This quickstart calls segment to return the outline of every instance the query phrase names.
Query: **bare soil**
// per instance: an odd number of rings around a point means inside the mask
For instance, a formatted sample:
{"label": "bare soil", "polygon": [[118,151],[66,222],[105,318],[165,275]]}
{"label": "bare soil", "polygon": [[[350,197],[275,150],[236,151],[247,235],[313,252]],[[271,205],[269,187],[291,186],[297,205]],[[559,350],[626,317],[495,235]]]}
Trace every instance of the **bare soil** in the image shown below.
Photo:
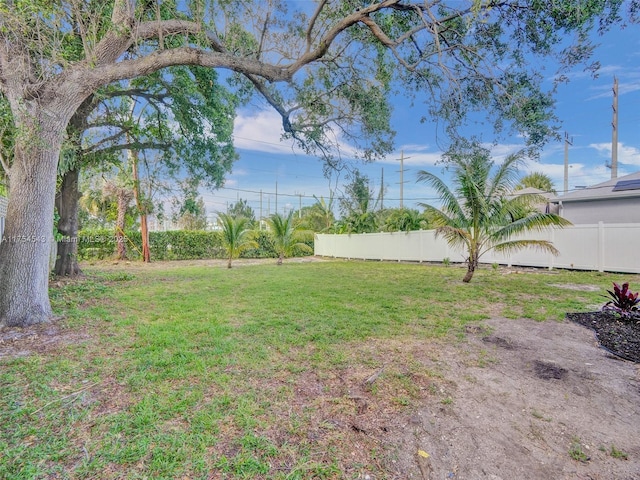
{"label": "bare soil", "polygon": [[466,339],[459,344],[445,344],[434,365],[439,365],[451,393],[451,403],[426,404],[399,426],[396,439],[397,465],[393,478],[442,479],[554,479],[627,480],[640,479],[640,370],[637,364],[622,360],[599,347],[592,331],[572,322],[496,319],[485,322],[491,333],[480,327],[469,329]]}

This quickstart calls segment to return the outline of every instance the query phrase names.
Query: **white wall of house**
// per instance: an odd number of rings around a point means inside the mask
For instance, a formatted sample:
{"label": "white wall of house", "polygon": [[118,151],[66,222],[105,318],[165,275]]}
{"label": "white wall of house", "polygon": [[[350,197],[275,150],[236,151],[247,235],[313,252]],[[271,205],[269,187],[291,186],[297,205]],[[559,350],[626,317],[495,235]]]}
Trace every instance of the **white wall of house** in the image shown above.
{"label": "white wall of house", "polygon": [[575,224],[590,224],[601,221],[607,223],[640,223],[640,197],[633,198],[618,198],[576,201],[572,201],[562,202],[558,214]]}
{"label": "white wall of house", "polygon": [[[640,238],[640,223],[608,224],[601,222],[597,224],[578,225],[532,233],[521,238],[551,241],[561,254],[557,256],[527,248],[509,256],[489,252],[481,258],[481,262],[508,265],[635,273],[640,273],[640,256],[637,252],[637,245]],[[464,251],[451,248],[442,237],[436,238],[434,230],[424,231],[343,235],[317,234],[315,240],[315,254],[321,256],[354,259],[429,262],[441,262],[445,259],[455,262],[464,262],[466,255]]]}

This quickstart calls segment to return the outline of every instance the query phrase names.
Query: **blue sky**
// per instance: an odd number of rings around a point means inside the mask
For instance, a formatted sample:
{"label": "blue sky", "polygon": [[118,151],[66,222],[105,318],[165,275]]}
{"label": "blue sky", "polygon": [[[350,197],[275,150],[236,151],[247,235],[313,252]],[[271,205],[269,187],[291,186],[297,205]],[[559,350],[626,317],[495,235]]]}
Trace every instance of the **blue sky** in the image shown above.
{"label": "blue sky", "polygon": [[[605,164],[611,159],[613,82],[617,76],[619,84],[618,177],[640,170],[640,26],[632,25],[622,30],[612,31],[597,39],[599,45],[593,58],[602,64],[596,79],[579,68],[570,73],[570,82],[559,87],[556,98],[556,113],[573,143],[569,148],[569,191],[611,179],[611,172]],[[330,180],[324,177],[321,160],[293,149],[290,144],[280,141],[282,130],[279,116],[273,110],[256,108],[241,111],[235,121],[234,140],[240,157],[222,189],[203,193],[208,214],[212,215],[240,199],[246,199],[259,216],[261,206],[260,195],[262,190],[262,211],[265,216],[275,211],[276,200],[279,212],[315,203],[314,195],[328,197],[330,189],[341,189],[347,179],[344,173]],[[403,151],[405,159],[403,202],[405,207],[416,207],[417,202],[438,204],[435,195],[426,185],[415,183],[417,170],[427,170],[439,175],[444,174],[442,165],[436,165],[442,154],[436,143],[436,124],[418,122],[422,112],[419,107],[409,108],[400,98],[394,100],[393,128],[397,131],[394,151],[387,159],[370,164],[352,163],[370,177],[374,188],[379,189],[383,169],[385,186],[384,207],[397,207],[400,203],[400,156]],[[564,181],[564,141],[548,143],[537,162],[528,162],[521,174],[537,171],[547,173],[553,180],[557,191],[562,193]],[[497,161],[523,146],[517,137],[497,145],[492,153]],[[477,131],[485,138],[491,139],[491,132]]]}

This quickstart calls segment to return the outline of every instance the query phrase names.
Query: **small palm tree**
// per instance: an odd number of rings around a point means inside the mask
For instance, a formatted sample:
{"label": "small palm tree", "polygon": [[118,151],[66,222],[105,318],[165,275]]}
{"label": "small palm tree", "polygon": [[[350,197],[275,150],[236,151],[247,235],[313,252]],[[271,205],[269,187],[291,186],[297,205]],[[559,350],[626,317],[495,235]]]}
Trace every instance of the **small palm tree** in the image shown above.
{"label": "small palm tree", "polygon": [[298,228],[294,223],[293,218],[293,210],[286,217],[280,214],[275,214],[270,217],[269,224],[274,242],[274,246],[275,250],[278,255],[277,265],[281,265],[284,258],[291,255],[296,248],[305,251],[311,252],[311,248],[305,243],[303,243],[303,237],[306,233]]}
{"label": "small palm tree", "polygon": [[531,247],[558,255],[558,250],[547,240],[510,240],[513,236],[529,231],[540,231],[550,226],[564,226],[572,224],[556,214],[532,212],[523,217],[519,215],[524,206],[531,202],[531,195],[509,196],[514,185],[520,160],[518,155],[510,156],[491,174],[495,163],[490,158],[488,150],[475,145],[469,151],[449,155],[449,161],[453,169],[455,189],[451,190],[440,178],[426,171],[418,171],[418,181],[429,183],[437,192],[442,202],[442,209],[422,204],[432,215],[437,235],[442,235],[450,245],[464,248],[467,253],[467,272],[463,280],[469,283],[477,267],[480,257],[486,252],[493,250],[505,253]]}
{"label": "small palm tree", "polygon": [[226,251],[228,260],[227,268],[232,268],[232,259],[237,258],[245,250],[251,248],[257,248],[257,243],[252,237],[252,231],[250,227],[251,221],[244,217],[235,217],[222,213],[218,213],[218,223],[221,228],[220,232],[221,236],[222,244]]}

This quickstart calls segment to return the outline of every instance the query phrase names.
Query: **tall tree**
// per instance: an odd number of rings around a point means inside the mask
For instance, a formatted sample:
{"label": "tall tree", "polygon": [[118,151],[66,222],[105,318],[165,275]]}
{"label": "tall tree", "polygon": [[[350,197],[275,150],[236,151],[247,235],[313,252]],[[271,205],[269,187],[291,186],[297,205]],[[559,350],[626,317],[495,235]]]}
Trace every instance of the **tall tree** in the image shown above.
{"label": "tall tree", "polygon": [[117,208],[117,214],[115,222],[115,228],[114,235],[116,239],[116,258],[119,260],[125,260],[127,257],[127,246],[125,228],[125,224],[126,214],[134,197],[134,192],[132,182],[128,175],[124,174],[106,182],[103,189],[104,196],[115,201]]}
{"label": "tall tree", "polygon": [[247,219],[252,227],[255,222],[255,213],[252,207],[249,205],[247,200],[243,199],[238,199],[237,203],[232,203],[227,210],[227,214],[235,218],[239,217],[243,217]]}
{"label": "tall tree", "polygon": [[[150,261],[150,249],[148,243],[147,215],[151,213],[153,207],[150,188],[145,188],[157,183],[157,179],[148,177],[159,172],[168,177],[184,173],[200,179],[205,186],[216,188],[221,186],[236,157],[231,138],[234,112],[238,99],[220,85],[216,71],[197,67],[173,67],[130,81],[116,83],[87,98],[73,116],[67,131],[68,156],[72,158],[64,172],[56,203],[60,216],[59,229],[65,238],[58,245],[58,257],[54,270],[57,275],[74,275],[80,271],[77,260],[77,241],[66,241],[77,237],[78,222],[74,215],[78,208],[77,178],[82,167],[107,162],[116,163],[121,160],[123,151],[127,154],[126,163],[131,166],[134,198],[140,219],[143,261]],[[150,170],[148,156],[153,156],[155,168]]]}
{"label": "tall tree", "polygon": [[407,92],[419,92],[431,115],[441,116],[452,128],[463,123],[466,110],[490,112],[499,127],[509,124],[522,133],[530,145],[541,145],[553,131],[550,127],[552,98],[541,90],[540,64],[529,57],[557,55],[570,62],[583,59],[588,50],[566,47],[564,32],[587,32],[597,17],[605,27],[618,18],[622,0],[605,0],[584,5],[580,2],[506,0],[498,2],[466,1],[378,0],[365,5],[354,1],[310,3],[278,1],[164,1],[108,0],[99,2],[10,0],[0,4],[0,91],[10,106],[14,134],[10,158],[3,151],[0,160],[9,178],[10,192],[6,224],[7,241],[0,244],[0,325],[27,325],[50,320],[52,312],[48,297],[48,244],[52,230],[57,166],[68,122],[84,100],[104,86],[123,80],[143,76],[174,65],[196,65],[235,72],[238,91],[255,90],[282,115],[284,131],[313,153],[323,153],[330,162],[336,160],[329,147],[337,129],[369,159],[391,150],[390,107],[388,101],[394,81],[401,81]]}
{"label": "tall tree", "polygon": [[347,232],[352,233],[371,233],[378,230],[378,224],[376,212],[377,206],[377,202],[375,199],[375,192],[370,186],[370,180],[368,176],[362,174],[356,168],[350,176],[351,180],[345,187],[344,195],[340,199],[340,208],[342,215],[342,222]]}
{"label": "tall tree", "polygon": [[418,172],[418,181],[427,183],[434,188],[440,197],[442,208],[421,204],[431,214],[437,235],[441,235],[453,246],[463,248],[467,255],[467,271],[462,282],[470,282],[483,254],[491,250],[506,253],[526,248],[536,248],[557,255],[557,250],[549,241],[512,239],[519,234],[531,231],[538,231],[551,227],[562,227],[572,223],[554,214],[534,212],[520,218],[521,213],[535,195],[509,195],[514,188],[521,159],[521,155],[511,155],[495,169],[488,150],[475,143],[450,152],[446,156],[447,164],[452,168],[454,188],[450,189],[445,181],[431,173],[422,170]]}
{"label": "tall tree", "polygon": [[316,202],[312,205],[308,207],[303,207],[302,212],[302,225],[308,230],[315,232],[326,232],[330,231],[335,221],[335,215],[333,211],[334,201],[334,194],[331,190],[328,200],[321,196],[320,198],[314,196]]}
{"label": "tall tree", "polygon": [[199,195],[200,182],[199,178],[189,177],[179,182],[181,192],[172,199],[173,207],[173,222],[178,224],[179,228],[187,230],[205,230],[207,225],[206,210],[203,198]]}

